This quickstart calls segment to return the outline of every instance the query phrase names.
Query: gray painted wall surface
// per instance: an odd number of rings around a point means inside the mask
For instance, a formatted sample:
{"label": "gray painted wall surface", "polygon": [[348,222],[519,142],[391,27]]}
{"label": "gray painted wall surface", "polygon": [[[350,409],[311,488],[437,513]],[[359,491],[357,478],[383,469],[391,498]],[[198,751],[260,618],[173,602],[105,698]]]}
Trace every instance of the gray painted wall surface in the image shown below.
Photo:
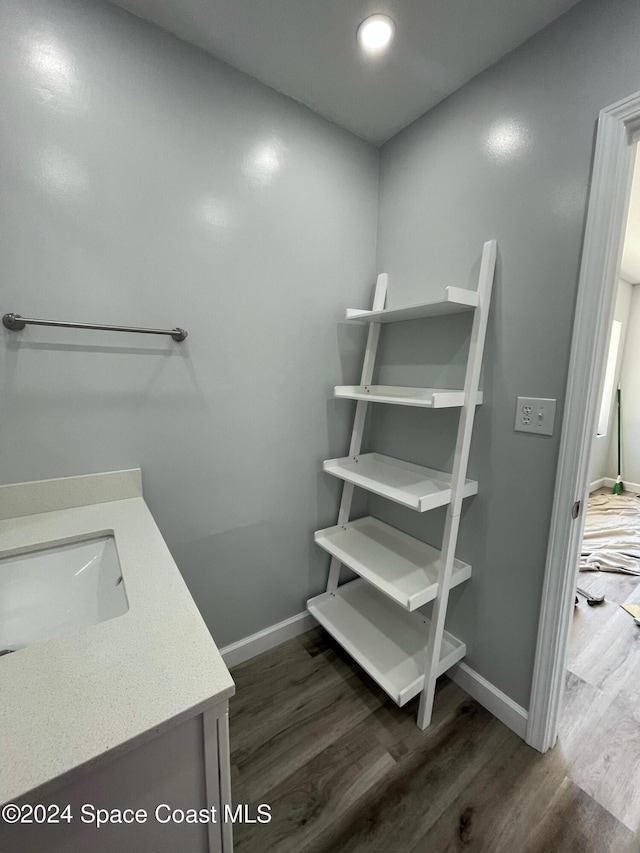
{"label": "gray painted wall surface", "polygon": [[[339,322],[345,305],[368,306],[374,274],[378,155],[375,150],[187,45],[113,7],[91,0],[4,0],[1,18],[0,244],[3,312],[159,326],[185,325],[188,342],[30,328],[19,336],[2,332],[0,480],[9,482],[142,465],[148,502],[218,643],[224,645],[300,611],[307,595],[323,588],[326,561],[312,543],[312,530],[334,522],[340,483],[321,474],[321,459],[346,453],[353,405],[330,399],[332,384],[358,381],[363,332]],[[474,287],[482,241],[495,236],[501,246],[483,375],[487,403],[479,409],[469,472],[480,480],[480,494],[464,510],[459,556],[474,562],[474,578],[453,595],[449,627],[468,642],[468,663],[519,703],[527,706],[560,429],[549,439],[513,433],[516,394],[558,397],[562,412],[595,121],[599,109],[640,88],[640,7],[635,0],[584,1],[573,11],[457,93],[382,149],[378,268],[390,272],[390,306],[438,295],[446,283]],[[380,381],[445,385],[461,380],[468,317],[384,329]],[[376,407],[368,443],[380,451],[443,468],[450,467],[456,413]],[[421,516],[373,499],[374,513],[429,541],[439,542],[443,512]]]}
{"label": "gray painted wall surface", "polygon": [[[487,403],[478,410],[469,471],[480,481],[480,494],[467,502],[461,528],[459,556],[474,563],[473,579],[454,592],[448,627],[467,642],[467,663],[524,707],[528,705],[553,492],[595,125],[599,110],[640,89],[640,5],[637,0],[585,1],[382,147],[378,268],[389,273],[389,303],[399,304],[437,295],[444,284],[474,285],[482,242],[490,237],[499,240],[499,261],[488,333],[484,386]],[[384,341],[382,378],[410,379],[459,377],[462,318],[451,319],[445,335],[415,323],[408,337],[394,328]],[[449,464],[456,418],[449,412],[397,411],[379,413],[370,437],[378,450],[414,460]],[[558,425],[551,439],[513,432],[516,395],[558,397]],[[442,518],[422,518],[378,500],[371,503],[375,513],[436,544],[440,541]],[[431,353],[438,365],[432,372],[419,369],[424,353]],[[444,446],[444,429],[451,432],[451,444]],[[458,366],[451,370],[444,367],[452,357]]]}
{"label": "gray painted wall surface", "polygon": [[87,0],[4,0],[0,14],[0,259],[2,313],[158,327],[185,326],[190,337],[181,345],[164,338],[31,327],[19,334],[0,331],[0,481],[4,483],[142,466],[146,499],[218,644],[224,645],[304,610],[306,598],[324,587],[326,560],[312,542],[312,530],[335,522],[339,483],[321,474],[321,460],[343,450],[350,428],[346,410],[329,399],[333,383],[357,381],[363,341],[361,330],[336,328],[345,304],[367,303],[375,277],[378,151],[187,44],[109,4]]}

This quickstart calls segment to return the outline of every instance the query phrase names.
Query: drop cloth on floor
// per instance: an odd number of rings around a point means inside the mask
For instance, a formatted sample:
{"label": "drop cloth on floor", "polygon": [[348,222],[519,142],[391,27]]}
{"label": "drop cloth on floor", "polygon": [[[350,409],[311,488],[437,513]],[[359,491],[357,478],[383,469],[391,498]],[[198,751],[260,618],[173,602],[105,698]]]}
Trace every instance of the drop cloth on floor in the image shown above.
{"label": "drop cloth on floor", "polygon": [[589,497],[580,563],[580,571],[612,571],[640,575],[640,499],[631,494],[618,495],[610,494],[596,494]]}

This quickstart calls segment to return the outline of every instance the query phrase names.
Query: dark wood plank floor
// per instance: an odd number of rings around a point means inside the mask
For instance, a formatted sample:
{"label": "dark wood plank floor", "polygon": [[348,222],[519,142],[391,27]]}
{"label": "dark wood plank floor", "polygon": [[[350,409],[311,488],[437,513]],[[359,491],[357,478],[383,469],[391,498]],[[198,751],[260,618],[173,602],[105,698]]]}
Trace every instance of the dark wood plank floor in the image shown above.
{"label": "dark wood plank floor", "polygon": [[[570,853],[638,853],[640,846],[636,832],[640,823],[640,765],[639,704],[634,702],[640,679],[631,684],[620,668],[631,665],[613,650],[589,663],[575,656],[576,671],[569,672],[565,720],[558,746],[542,757],[446,678],[439,681],[432,724],[424,733],[415,724],[416,702],[398,709],[323,630],[317,629],[232,669],[238,693],[231,703],[232,775],[234,802],[271,805],[272,822],[234,827],[236,853],[456,853]],[[582,605],[576,617],[579,632],[592,636],[587,620],[604,620],[604,611]],[[612,704],[604,688],[609,682],[626,701]]]}

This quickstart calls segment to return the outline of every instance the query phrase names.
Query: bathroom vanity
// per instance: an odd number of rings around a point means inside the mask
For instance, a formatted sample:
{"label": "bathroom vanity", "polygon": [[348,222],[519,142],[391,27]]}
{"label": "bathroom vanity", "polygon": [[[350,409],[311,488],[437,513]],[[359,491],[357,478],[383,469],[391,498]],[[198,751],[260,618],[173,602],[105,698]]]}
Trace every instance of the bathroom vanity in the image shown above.
{"label": "bathroom vanity", "polygon": [[234,691],[234,684],[142,497],[141,471],[133,470],[0,486],[0,763],[0,804],[16,803],[19,822],[0,821],[0,849],[104,853],[120,849],[134,849],[139,853],[181,849],[196,853],[232,853],[231,809],[228,730],[228,700]]}

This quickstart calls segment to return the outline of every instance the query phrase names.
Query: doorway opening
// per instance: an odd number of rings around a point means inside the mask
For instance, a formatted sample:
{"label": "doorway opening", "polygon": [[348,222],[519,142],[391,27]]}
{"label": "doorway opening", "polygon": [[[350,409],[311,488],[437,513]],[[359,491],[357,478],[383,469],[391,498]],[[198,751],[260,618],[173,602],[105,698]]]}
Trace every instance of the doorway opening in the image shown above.
{"label": "doorway opening", "polygon": [[[636,159],[619,279],[616,284],[614,308],[605,363],[604,380],[598,389],[597,428],[592,439],[589,492],[584,513],[584,527],[577,577],[577,588],[568,647],[566,679],[560,717],[557,747],[571,769],[571,780],[626,825],[636,827],[640,792],[640,728],[636,714],[640,699],[640,464],[640,404],[640,161]],[[584,743],[593,744],[586,761]]]}
{"label": "doorway opening", "polygon": [[[592,449],[598,426],[605,419],[610,442],[612,412],[607,406],[602,414],[602,396],[618,286],[633,174],[635,146],[640,128],[640,92],[603,110],[599,116],[577,300],[552,517],[541,606],[539,629],[526,740],[543,753],[556,743],[560,724],[572,625],[574,621],[576,586],[592,469]],[[616,383],[617,357],[609,383],[612,390]]]}

